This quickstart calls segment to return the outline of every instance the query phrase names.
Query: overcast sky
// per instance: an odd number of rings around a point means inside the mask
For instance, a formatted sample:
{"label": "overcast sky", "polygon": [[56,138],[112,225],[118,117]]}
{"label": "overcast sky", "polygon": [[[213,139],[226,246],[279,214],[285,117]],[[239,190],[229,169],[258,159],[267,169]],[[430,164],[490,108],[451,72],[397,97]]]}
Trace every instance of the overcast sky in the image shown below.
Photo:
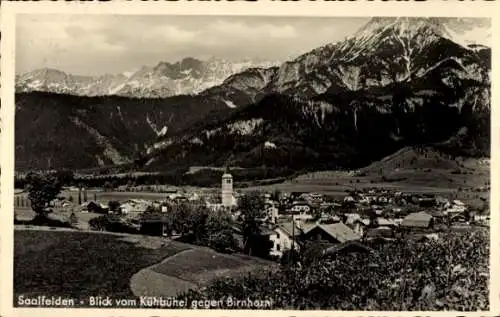
{"label": "overcast sky", "polygon": [[158,16],[48,15],[21,15],[17,17],[16,44],[16,72],[21,73],[35,69],[46,67],[56,68],[77,75],[101,75],[105,73],[118,73],[134,70],[143,66],[154,66],[160,61],[174,62],[187,57],[205,58],[216,57],[232,60],[241,60],[247,58],[258,58],[270,61],[284,61],[322,45],[340,40],[352,34],[368,20],[368,18],[298,18],[272,17]]}

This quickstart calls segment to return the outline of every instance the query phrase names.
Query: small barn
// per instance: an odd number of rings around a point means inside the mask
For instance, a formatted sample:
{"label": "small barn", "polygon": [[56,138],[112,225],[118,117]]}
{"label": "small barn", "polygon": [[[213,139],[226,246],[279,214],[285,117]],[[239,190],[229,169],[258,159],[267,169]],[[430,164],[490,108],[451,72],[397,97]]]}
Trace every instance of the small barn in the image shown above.
{"label": "small barn", "polygon": [[87,211],[91,213],[107,213],[107,211],[104,211],[100,204],[97,203],[93,201],[90,201],[86,206]]}
{"label": "small barn", "polygon": [[172,235],[172,231],[170,225],[167,215],[163,213],[150,213],[146,214],[142,214],[139,221],[141,225],[140,226],[140,233],[146,235],[157,236],[161,236]]}

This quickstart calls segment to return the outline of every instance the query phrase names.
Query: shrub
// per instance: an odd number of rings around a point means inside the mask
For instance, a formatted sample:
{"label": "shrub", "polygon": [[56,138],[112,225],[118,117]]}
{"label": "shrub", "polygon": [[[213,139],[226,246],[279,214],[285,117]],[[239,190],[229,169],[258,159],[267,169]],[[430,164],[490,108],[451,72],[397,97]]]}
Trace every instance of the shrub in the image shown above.
{"label": "shrub", "polygon": [[284,266],[280,269],[267,272],[260,271],[243,278],[233,278],[219,279],[204,289],[196,292],[197,298],[224,298],[228,296],[238,298],[271,299],[274,309],[327,309],[350,310],[450,310],[466,311],[488,310],[489,250],[489,235],[486,230],[472,232],[456,232],[442,233],[439,240],[418,241],[413,239],[399,240],[393,243],[378,245],[370,245],[374,250],[374,254],[358,253],[337,254],[330,258],[322,258],[302,267]]}
{"label": "shrub", "polygon": [[103,215],[89,220],[89,225],[91,230],[102,231],[116,232],[125,233],[135,234],[139,233],[139,229],[133,224],[128,222],[123,218],[118,216],[110,215]]}
{"label": "shrub", "polygon": [[61,227],[59,228],[72,228],[72,224],[68,221],[57,219],[53,219],[49,217],[42,215],[36,215],[32,220],[28,222],[28,224],[38,226]]}

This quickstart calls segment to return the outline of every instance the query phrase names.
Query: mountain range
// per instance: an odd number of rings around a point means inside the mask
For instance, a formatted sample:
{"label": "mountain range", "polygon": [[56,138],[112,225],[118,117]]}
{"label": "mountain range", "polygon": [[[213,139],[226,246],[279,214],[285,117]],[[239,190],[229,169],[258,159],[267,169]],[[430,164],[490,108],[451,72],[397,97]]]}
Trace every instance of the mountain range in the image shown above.
{"label": "mountain range", "polygon": [[163,98],[176,95],[195,94],[213,86],[221,84],[226,77],[252,67],[267,67],[275,64],[271,62],[263,62],[248,60],[240,62],[231,62],[214,58],[204,61],[188,57],[174,63],[160,62],[154,67],[144,66],[135,71],[116,74],[105,74],[101,76],[84,76],[69,74],[59,70],[50,68],[39,69],[16,76],[16,92],[23,92],[39,91],[84,96],[95,96],[114,95],[141,98]]}
{"label": "mountain range", "polygon": [[[121,164],[135,170],[165,170],[196,165],[253,167],[257,166],[284,167],[293,170],[329,168],[353,168],[366,165],[406,146],[430,144],[453,155],[489,156],[491,50],[488,42],[491,38],[488,21],[471,19],[435,18],[373,18],[357,32],[344,40],[317,48],[294,59],[273,67],[251,67],[229,75],[220,84],[212,85],[194,95],[181,95],[162,98],[129,98],[117,96],[88,97],[42,92],[17,93],[16,98],[16,170],[62,167],[77,169]],[[157,68],[165,72],[172,68],[170,64]]]}

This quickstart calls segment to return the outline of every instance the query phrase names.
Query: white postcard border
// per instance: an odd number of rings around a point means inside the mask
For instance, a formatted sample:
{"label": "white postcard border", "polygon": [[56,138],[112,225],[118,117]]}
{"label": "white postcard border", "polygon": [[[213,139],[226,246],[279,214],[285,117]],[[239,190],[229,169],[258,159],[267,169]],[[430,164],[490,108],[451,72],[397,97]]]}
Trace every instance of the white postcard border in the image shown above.
{"label": "white postcard border", "polygon": [[1,29],[2,33],[1,46],[1,141],[0,146],[1,162],[0,262],[2,275],[0,281],[0,315],[9,316],[53,316],[57,315],[106,316],[189,316],[200,313],[206,316],[223,316],[232,315],[245,316],[268,315],[269,311],[230,311],[210,310],[201,312],[192,310],[128,309],[92,309],[12,308],[13,298],[13,201],[14,158],[14,85],[15,63],[15,20],[17,14],[37,14],[64,13],[68,14],[189,15],[254,15],[277,16],[421,16],[492,17],[493,38],[492,57],[491,138],[491,172],[490,281],[490,312],[467,313],[455,312],[418,312],[306,311],[270,311],[274,316],[324,316],[328,315],[349,316],[455,316],[460,315],[491,316],[500,314],[500,283],[499,225],[500,195],[495,195],[499,190],[499,147],[494,145],[500,144],[500,56],[498,46],[500,23],[500,6],[495,2],[462,2],[456,1],[406,2],[350,2],[302,1],[296,2],[262,0],[255,2],[207,1],[109,2],[102,3],[90,2],[3,2],[1,8]]}

